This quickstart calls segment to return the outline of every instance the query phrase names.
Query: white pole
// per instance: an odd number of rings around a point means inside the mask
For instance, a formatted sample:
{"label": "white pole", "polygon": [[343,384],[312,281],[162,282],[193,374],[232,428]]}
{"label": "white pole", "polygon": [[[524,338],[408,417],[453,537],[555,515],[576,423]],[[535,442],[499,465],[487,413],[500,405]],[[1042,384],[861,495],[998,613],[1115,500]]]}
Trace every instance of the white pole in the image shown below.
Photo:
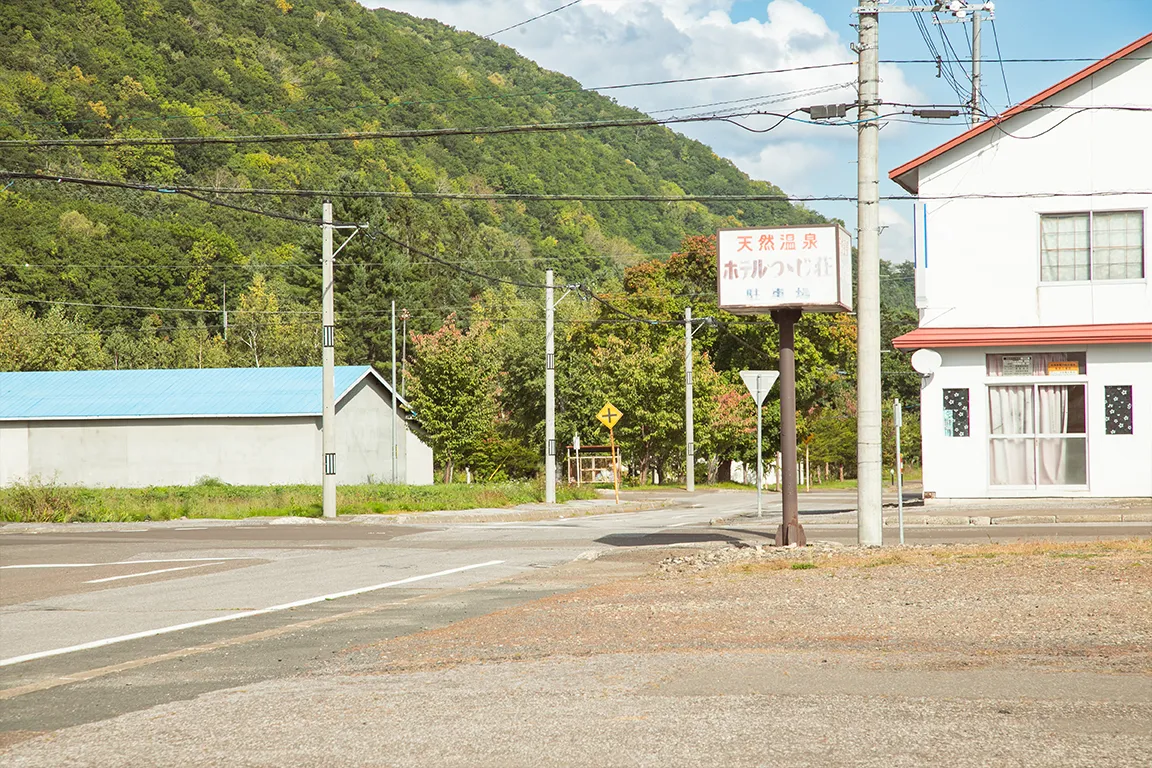
{"label": "white pole", "polygon": [[546,303],[546,350],[545,371],[546,403],[546,461],[545,502],[553,505],[556,501],[556,478],[555,399],[554,301],[553,270],[547,270],[545,295]]}
{"label": "white pole", "polygon": [[805,453],[804,470],[806,490],[811,491],[810,461],[810,453],[807,441],[805,444]]}
{"label": "white pole", "polygon": [[695,468],[694,445],[694,404],[693,381],[692,336],[692,311],[689,305],[685,310],[685,412],[686,438],[686,490],[694,493],[694,472]]}
{"label": "white pole", "polygon": [[858,543],[873,546],[882,545],[882,477],[879,282],[879,194],[878,161],[879,135],[878,0],[861,0],[859,26],[858,224],[858,344],[857,367],[858,391]]}
{"label": "white pole", "polygon": [[228,318],[227,305],[226,282],[223,285],[222,307],[223,313],[223,338],[226,343],[228,336]]}
{"label": "white pole", "polygon": [[902,495],[902,452],[901,443],[902,407],[898,397],[894,403],[894,417],[896,446],[895,450],[896,480],[898,499],[899,540],[901,545],[905,543],[904,526],[904,511]]}
{"label": "white pole", "polygon": [[762,447],[762,402],[757,404],[757,476],[756,480],[757,484],[757,518],[762,517],[762,498],[763,476]]}
{"label": "white pole", "polygon": [[334,273],[332,203],[326,200],[323,205],[322,250],[322,446],[323,456],[322,509],[324,518],[336,518],[336,458],[334,380]]}
{"label": "white pole", "polygon": [[397,484],[398,480],[397,466],[398,462],[398,411],[396,361],[396,304],[394,299],[391,303],[391,386],[392,393],[391,446],[392,450],[391,469],[391,483]]}

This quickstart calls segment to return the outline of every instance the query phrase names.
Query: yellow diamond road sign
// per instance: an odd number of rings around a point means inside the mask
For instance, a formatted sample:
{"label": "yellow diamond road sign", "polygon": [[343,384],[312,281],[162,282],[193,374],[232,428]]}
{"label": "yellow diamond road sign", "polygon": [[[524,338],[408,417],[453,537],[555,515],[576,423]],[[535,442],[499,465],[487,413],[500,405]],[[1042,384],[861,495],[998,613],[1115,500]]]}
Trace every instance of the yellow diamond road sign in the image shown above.
{"label": "yellow diamond road sign", "polygon": [[617,409],[611,403],[607,403],[596,415],[597,419],[610,429],[612,429],[622,416],[622,413]]}

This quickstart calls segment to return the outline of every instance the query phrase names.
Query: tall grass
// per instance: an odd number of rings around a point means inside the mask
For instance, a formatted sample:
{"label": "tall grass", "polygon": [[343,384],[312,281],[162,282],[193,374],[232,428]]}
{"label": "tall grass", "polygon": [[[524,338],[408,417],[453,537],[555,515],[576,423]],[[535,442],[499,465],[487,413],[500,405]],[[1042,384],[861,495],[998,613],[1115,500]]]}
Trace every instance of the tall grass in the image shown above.
{"label": "tall grass", "polygon": [[[133,489],[73,487],[37,479],[0,490],[0,522],[129,522],[191,518],[232,519],[259,516],[290,516],[321,517],[322,511],[321,487],[302,485],[270,486],[232,486],[207,477],[196,485]],[[501,508],[544,500],[543,483],[507,482],[494,484],[462,484],[415,486],[374,484],[338,486],[337,514],[378,514],[484,508]],[[593,489],[557,488],[557,501],[596,498]]]}

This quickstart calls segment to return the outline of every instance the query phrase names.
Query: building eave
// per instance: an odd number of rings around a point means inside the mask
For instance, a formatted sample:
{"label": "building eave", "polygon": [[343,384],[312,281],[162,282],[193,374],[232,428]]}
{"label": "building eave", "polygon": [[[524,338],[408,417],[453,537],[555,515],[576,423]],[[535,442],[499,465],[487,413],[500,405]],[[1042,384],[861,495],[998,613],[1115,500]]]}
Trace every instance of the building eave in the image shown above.
{"label": "building eave", "polygon": [[1152,323],[1131,323],[1127,324],[1108,324],[1053,326],[941,328],[920,328],[893,339],[892,344],[899,349],[922,349],[989,347],[1092,345],[1152,343]]}

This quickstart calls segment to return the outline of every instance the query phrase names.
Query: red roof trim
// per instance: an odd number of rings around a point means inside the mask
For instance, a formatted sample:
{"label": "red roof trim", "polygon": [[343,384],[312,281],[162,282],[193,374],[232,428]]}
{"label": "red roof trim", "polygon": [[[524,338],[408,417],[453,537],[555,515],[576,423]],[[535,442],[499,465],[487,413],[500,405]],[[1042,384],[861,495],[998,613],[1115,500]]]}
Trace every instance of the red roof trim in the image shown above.
{"label": "red roof trim", "polygon": [[1068,326],[961,328],[920,328],[893,339],[892,344],[899,349],[1011,346],[1042,346],[1088,344],[1152,343],[1152,323],[1134,323],[1129,324],[1072,325]]}
{"label": "red roof trim", "polygon": [[[898,177],[960,145],[1014,116],[1041,103],[1052,96],[1092,75],[1104,68],[1152,42],[1152,32],[1114,53],[1078,72],[993,118],[977,125],[955,138],[889,172],[889,178],[899,183]],[[905,187],[909,191],[915,194],[917,190]]]}

